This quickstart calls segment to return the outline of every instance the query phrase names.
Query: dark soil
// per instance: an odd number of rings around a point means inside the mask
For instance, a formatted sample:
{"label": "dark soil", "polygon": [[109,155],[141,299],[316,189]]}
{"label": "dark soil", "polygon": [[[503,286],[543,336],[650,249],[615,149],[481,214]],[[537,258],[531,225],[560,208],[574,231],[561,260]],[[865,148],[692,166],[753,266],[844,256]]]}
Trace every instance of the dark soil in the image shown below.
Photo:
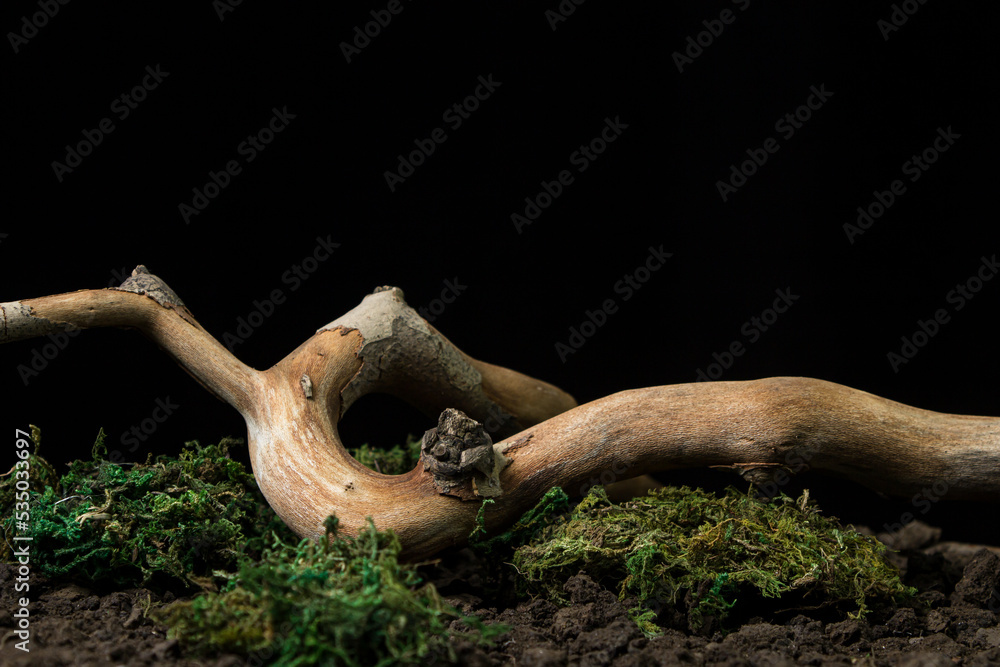
{"label": "dark soil", "polygon": [[[489,595],[489,577],[469,550],[453,554],[427,572],[451,603],[490,622],[502,622],[512,628],[491,647],[481,647],[462,640],[455,643],[461,664],[488,666],[612,665],[619,666],[674,665],[1000,665],[1000,550],[936,542],[941,532],[916,521],[892,536],[883,534],[878,537],[900,551],[892,555],[905,574],[905,582],[920,589],[920,601],[914,606],[876,612],[864,621],[851,620],[828,610],[781,610],[771,605],[754,610],[760,615],[729,621],[728,631],[690,632],[683,614],[672,608],[661,611],[660,622],[671,629],[651,640],[644,637],[625,614],[630,605],[583,573],[571,578],[564,587],[573,604],[563,608],[541,599],[508,605]],[[30,654],[15,649],[15,569],[9,565],[0,565],[0,665],[111,665],[222,666],[267,664],[269,656],[197,658],[186,654],[183,647],[166,636],[166,629],[143,615],[149,604],[172,600],[170,592],[162,596],[144,589],[96,591],[72,584],[48,582],[34,575],[31,580]],[[429,656],[428,665],[441,661],[438,656]]]}

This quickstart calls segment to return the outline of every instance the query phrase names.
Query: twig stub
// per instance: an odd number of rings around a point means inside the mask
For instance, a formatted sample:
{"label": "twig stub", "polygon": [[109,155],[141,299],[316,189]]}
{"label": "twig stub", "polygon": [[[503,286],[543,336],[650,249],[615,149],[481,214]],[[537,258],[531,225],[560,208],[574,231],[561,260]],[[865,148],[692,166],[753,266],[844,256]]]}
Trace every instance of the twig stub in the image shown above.
{"label": "twig stub", "polygon": [[466,499],[500,495],[498,475],[506,460],[494,449],[492,440],[481,424],[457,409],[448,408],[441,413],[437,427],[427,430],[423,437],[421,447],[421,458],[425,470],[433,475],[435,485],[442,494],[453,495]]}

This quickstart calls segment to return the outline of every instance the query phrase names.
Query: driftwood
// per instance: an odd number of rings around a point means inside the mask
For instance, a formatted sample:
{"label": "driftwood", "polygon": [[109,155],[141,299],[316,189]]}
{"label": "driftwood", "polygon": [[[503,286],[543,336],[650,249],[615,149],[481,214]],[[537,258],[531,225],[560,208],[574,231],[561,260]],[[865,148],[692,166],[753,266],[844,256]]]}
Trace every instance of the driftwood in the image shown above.
{"label": "driftwood", "polygon": [[[200,383],[242,414],[247,424],[250,458],[259,486],[276,512],[299,535],[319,539],[324,535],[323,519],[335,512],[346,534],[354,534],[371,516],[380,529],[394,529],[410,559],[424,558],[466,541],[485,497],[495,499],[486,513],[487,528],[495,530],[514,521],[554,485],[574,492],[596,482],[608,483],[668,469],[714,466],[728,467],[759,483],[808,469],[829,471],[889,495],[908,497],[946,483],[949,499],[1000,501],[1000,418],[944,414],[912,407],[845,386],[811,378],[779,377],[751,381],[681,384],[625,391],[579,406],[570,395],[548,383],[468,357],[407,305],[399,288],[379,288],[354,309],[325,326],[272,368],[259,372],[243,364],[201,326],[167,285],[140,266],[119,288],[72,292],[0,304],[3,320],[0,342],[11,342],[77,327],[127,327],[139,329],[167,352]],[[441,419],[424,437],[421,463],[409,473],[392,477],[367,469],[350,456],[339,439],[337,424],[354,401],[373,391],[392,394]]]}

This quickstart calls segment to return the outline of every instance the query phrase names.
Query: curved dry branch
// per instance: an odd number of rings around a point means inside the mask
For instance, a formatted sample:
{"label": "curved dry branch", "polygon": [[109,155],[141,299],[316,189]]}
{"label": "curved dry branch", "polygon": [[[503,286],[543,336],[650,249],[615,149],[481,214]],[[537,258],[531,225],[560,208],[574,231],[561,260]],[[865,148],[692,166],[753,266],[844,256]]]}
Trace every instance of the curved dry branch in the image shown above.
{"label": "curved dry branch", "polygon": [[[577,407],[571,396],[548,383],[469,358],[410,308],[397,288],[380,288],[351,311],[327,325],[271,369],[260,372],[244,366],[202,328],[162,282],[140,270],[118,290],[92,290],[4,304],[2,342],[39,335],[68,326],[130,326],[143,330],[207,387],[239,410],[247,422],[251,462],[260,487],[276,512],[297,534],[318,539],[324,535],[323,519],[335,512],[345,530],[354,533],[371,516],[379,527],[397,532],[408,558],[419,559],[465,542],[484,497],[497,499],[485,515],[492,530],[512,522],[555,485],[573,492],[609,470],[617,480],[668,469],[727,466],[756,481],[766,480],[772,471],[826,470],[888,494],[908,496],[944,480],[952,499],[1000,500],[1000,418],[953,415],[914,408],[855,389],[815,379],[783,377],[751,381],[683,384],[624,391]],[[365,468],[346,452],[336,426],[354,401],[372,391],[393,394],[434,415],[446,407],[437,427],[425,435],[421,465],[407,474],[388,477]]]}
{"label": "curved dry branch", "polygon": [[141,265],[117,288],[84,290],[11,302],[0,303],[0,314],[3,320],[0,332],[0,343],[12,342],[78,328],[121,327],[138,329],[171,355],[181,366],[211,392],[241,412],[250,408],[259,394],[257,387],[257,373],[241,362],[199,325],[183,303],[170,288]]}

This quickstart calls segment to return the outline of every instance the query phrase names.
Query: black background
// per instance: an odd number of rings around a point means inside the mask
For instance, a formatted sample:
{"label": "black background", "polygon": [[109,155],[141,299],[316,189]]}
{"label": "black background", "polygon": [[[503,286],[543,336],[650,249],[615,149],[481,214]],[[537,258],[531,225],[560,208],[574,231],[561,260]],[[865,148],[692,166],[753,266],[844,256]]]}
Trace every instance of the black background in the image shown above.
{"label": "black background", "polygon": [[[626,388],[691,381],[734,341],[748,342],[740,327],[771,305],[777,288],[800,297],[720,378],[727,381],[796,374],[831,380],[923,408],[966,414],[997,414],[995,324],[1000,281],[989,282],[959,311],[945,296],[998,250],[995,216],[995,17],[986,6],[928,1],[886,38],[879,25],[896,11],[891,3],[690,2],[626,5],[590,0],[552,27],[557,1],[512,8],[503,3],[447,4],[411,1],[348,63],[342,50],[387,2],[316,4],[245,2],[223,13],[208,0],[185,5],[75,2],[65,5],[15,52],[9,41],[40,5],[21,1],[3,3],[5,210],[0,239],[0,302],[107,285],[141,262],[169,283],[209,331],[221,338],[276,288],[288,298],[234,352],[251,366],[265,369],[379,285],[399,285],[413,307],[428,306],[452,280],[466,287],[433,323],[468,354],[554,382],[585,402]],[[239,415],[207,394],[156,347],[132,331],[101,330],[79,334],[25,384],[21,373],[48,340],[25,341],[0,348],[5,425],[43,427],[43,453],[60,462],[87,455],[100,428],[128,460],[177,451],[185,440],[245,434]],[[398,401],[369,396],[345,420],[347,443],[396,441],[433,423]],[[608,117],[628,126],[532,225],[517,230],[510,217],[570,163],[570,154],[599,134]],[[851,518],[894,522],[912,503],[885,504],[851,485],[829,485],[820,501]],[[951,537],[978,537],[996,509],[957,505],[944,498],[925,519],[947,517]],[[725,202],[715,184],[771,136],[781,148]],[[907,190],[853,245],[842,228],[897,178]],[[178,208],[233,158],[244,167],[206,209],[186,223]],[[941,307],[951,320],[896,373],[886,357]],[[393,192],[383,174],[440,126],[449,137]],[[554,347],[609,297],[619,308],[578,351],[562,360]],[[61,183],[51,166],[108,116],[116,127]],[[932,144],[940,127],[961,136],[917,182],[910,182],[901,165]],[[674,256],[626,301],[613,287],[660,246]],[[275,107],[295,117],[250,164],[236,147],[267,124]],[[776,131],[775,122],[807,101],[812,85],[833,94],[790,139]],[[147,66],[169,73],[125,119],[117,118],[110,104],[142,81]],[[179,406],[141,446],[130,452],[121,435],[152,415],[158,398]],[[475,91],[480,75],[501,83],[456,130],[441,115]],[[281,277],[314,251],[319,236],[341,245],[295,290]],[[680,72],[674,58],[725,9],[736,18]],[[885,510],[875,518],[852,514],[850,499]]]}

